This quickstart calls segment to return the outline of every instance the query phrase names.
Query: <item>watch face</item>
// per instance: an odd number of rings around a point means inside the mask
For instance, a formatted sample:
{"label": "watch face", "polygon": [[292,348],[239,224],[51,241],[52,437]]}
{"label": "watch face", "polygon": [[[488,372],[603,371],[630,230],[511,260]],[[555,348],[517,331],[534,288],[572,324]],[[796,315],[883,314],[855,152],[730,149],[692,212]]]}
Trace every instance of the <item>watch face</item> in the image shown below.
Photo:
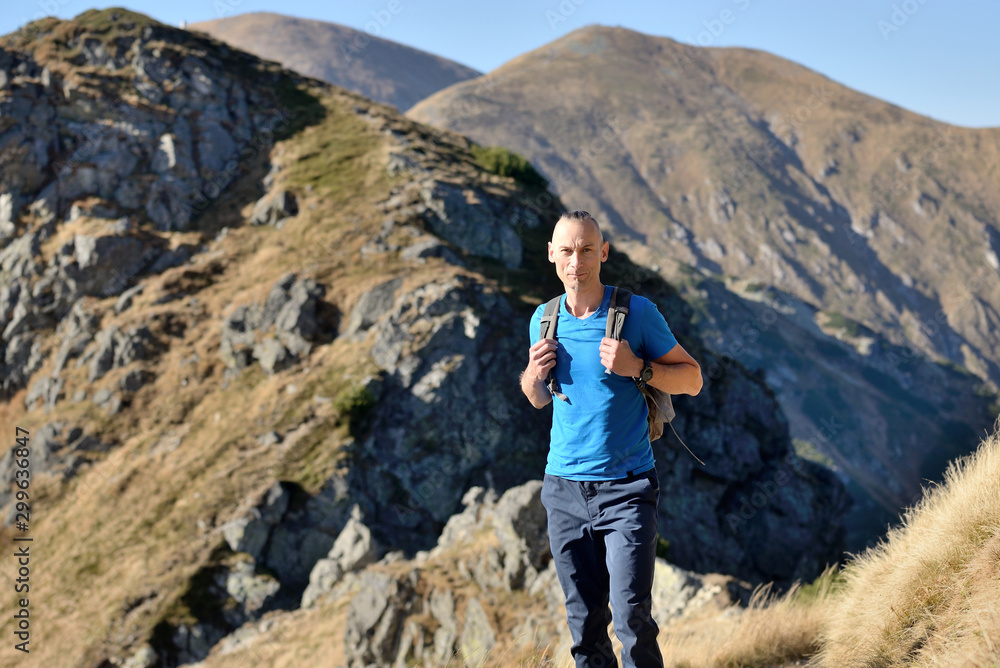
{"label": "watch face", "polygon": [[652,379],[653,374],[653,370],[651,366],[647,363],[643,368],[641,372],[640,379],[643,382],[647,382]]}

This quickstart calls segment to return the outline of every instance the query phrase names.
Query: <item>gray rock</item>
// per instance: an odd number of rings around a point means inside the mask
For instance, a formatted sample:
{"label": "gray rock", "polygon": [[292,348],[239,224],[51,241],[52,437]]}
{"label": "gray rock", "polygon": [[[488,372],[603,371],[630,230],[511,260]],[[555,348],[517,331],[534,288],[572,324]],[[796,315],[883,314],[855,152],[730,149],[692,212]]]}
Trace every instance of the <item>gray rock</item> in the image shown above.
{"label": "gray rock", "polygon": [[56,354],[54,367],[52,375],[57,376],[62,371],[69,359],[76,357],[82,354],[92,339],[97,325],[97,319],[90,313],[84,310],[83,301],[76,301],[67,316],[60,323],[56,333],[62,333],[62,339]]}
{"label": "gray rock", "polygon": [[166,231],[182,231],[187,230],[192,218],[193,211],[191,204],[192,187],[188,183],[172,174],[168,173],[163,175],[149,186],[148,196],[145,201],[145,210],[150,219],[154,222],[159,230]]}
{"label": "gray rock", "polygon": [[115,304],[114,309],[116,316],[131,307],[133,298],[141,294],[144,289],[144,284],[140,283],[122,292]]}
{"label": "gray rock", "polygon": [[295,522],[289,518],[276,526],[272,532],[265,559],[264,564],[279,577],[281,581],[297,587],[305,585],[309,582],[310,575],[316,564],[327,555],[333,542],[333,536],[327,531],[309,525],[309,519],[299,515]]}
{"label": "gray rock", "polygon": [[31,375],[41,367],[43,360],[40,336],[16,334],[9,339],[5,344],[0,344],[0,351],[3,355],[0,361],[0,396],[8,397],[26,385]]}
{"label": "gray rock", "polygon": [[520,589],[528,583],[547,565],[550,555],[548,544],[547,521],[546,513],[540,499],[542,481],[535,480],[507,490],[497,503],[492,513],[492,522],[504,556],[503,574],[508,589]]}
{"label": "gray rock", "polygon": [[11,341],[16,337],[27,333],[32,327],[32,323],[36,314],[29,301],[21,298],[12,310],[11,315],[3,331],[1,338],[6,341]]}
{"label": "gray rock", "polygon": [[262,369],[267,375],[271,375],[289,366],[293,359],[284,345],[275,338],[268,337],[253,346],[252,353],[253,357],[258,361]]}
{"label": "gray rock", "polygon": [[321,597],[332,590],[346,573],[358,571],[378,560],[378,548],[372,536],[369,528],[362,523],[359,507],[355,504],[350,518],[335,541],[327,557],[318,561],[310,573],[308,586],[303,595],[302,603],[303,607],[310,607]]}
{"label": "gray rock", "polygon": [[61,392],[64,385],[64,380],[47,376],[44,376],[33,383],[28,393],[25,398],[25,405],[27,410],[34,410],[36,402],[40,400],[46,412],[48,412],[54,407],[58,400],[62,396]]}
{"label": "gray rock", "polygon": [[402,622],[408,613],[414,594],[407,581],[400,581],[383,573],[362,572],[361,577],[361,590],[350,603],[344,637],[348,668],[366,668],[372,665],[389,665],[395,658],[398,652],[398,643]]}
{"label": "gray rock", "polygon": [[278,315],[289,299],[289,292],[296,281],[297,275],[289,271],[275,282],[267,297],[260,313],[260,319],[259,326],[263,328],[269,328],[276,322]]}
{"label": "gray rock", "polygon": [[[314,340],[320,333],[320,324],[317,318],[317,305],[326,290],[311,279],[298,279],[290,272],[276,282],[263,305],[253,304],[238,307],[224,322],[220,346],[220,357],[228,367],[238,370],[246,367],[255,359],[260,362],[266,373],[273,374],[308,354],[311,349],[310,340]],[[258,333],[266,330],[273,326],[277,337],[262,338],[258,343]]]}
{"label": "gray rock", "polygon": [[96,339],[97,350],[95,354],[91,359],[88,370],[88,381],[92,383],[101,378],[114,367],[115,358],[116,336],[119,332],[117,326],[112,326],[103,330],[97,334]]}
{"label": "gray rock", "polygon": [[14,193],[7,192],[0,194],[0,241],[4,241],[15,236],[16,232],[15,220],[16,208]]}
{"label": "gray rock", "polygon": [[112,235],[97,237],[77,234],[74,240],[76,266],[71,265],[66,268],[67,273],[75,280],[84,294],[103,297],[119,294],[125,290],[130,280],[138,273],[146,261],[142,242],[132,237]]}
{"label": "gray rock", "polygon": [[489,619],[478,599],[474,597],[467,600],[464,624],[459,643],[463,660],[466,666],[477,667],[484,663],[496,642],[496,635]]}
{"label": "gray rock", "polygon": [[372,536],[369,528],[362,522],[359,508],[356,504],[352,510],[352,515],[335,541],[329,553],[328,558],[338,563],[345,572],[349,572],[359,570],[376,561],[378,556],[378,547]]}
{"label": "gray rock", "polygon": [[273,576],[255,572],[254,564],[244,561],[240,561],[219,575],[217,582],[238,606],[238,612],[236,618],[232,620],[232,626],[239,626],[249,619],[257,618],[271,599],[276,596],[280,589],[280,583]]}
{"label": "gray rock", "polygon": [[255,306],[241,306],[236,308],[223,324],[220,346],[220,356],[222,360],[229,368],[238,370],[247,367],[252,361],[253,347],[256,341],[254,332],[259,322],[259,308]]}
{"label": "gray rock", "polygon": [[144,645],[126,659],[121,668],[155,668],[159,663],[159,658],[155,650],[150,645]]}
{"label": "gray rock", "polygon": [[450,264],[461,267],[466,267],[465,263],[447,246],[439,240],[435,239],[424,239],[404,248],[400,254],[401,259],[422,262],[425,258],[432,257],[440,257]]}
{"label": "gray rock", "polygon": [[235,552],[246,552],[256,561],[261,559],[271,531],[278,523],[287,509],[290,495],[283,485],[275,483],[251,509],[248,513],[223,525],[222,530],[223,536],[230,548]]}
{"label": "gray rock", "polygon": [[250,222],[255,225],[280,225],[285,218],[297,215],[298,211],[297,199],[291,192],[284,190],[276,190],[267,193],[255,203],[250,216]]}
{"label": "gray rock", "polygon": [[420,189],[420,196],[426,207],[425,218],[435,234],[473,254],[502,260],[510,269],[521,265],[522,249],[520,238],[508,218],[500,216],[503,205],[493,198],[480,192],[474,194],[474,202],[470,201],[462,187],[436,181]]}
{"label": "gray rock", "polygon": [[[203,170],[207,169],[211,174],[216,175],[224,171],[227,163],[237,155],[237,146],[235,142],[218,121],[204,118],[195,124],[198,128],[197,149],[199,168]],[[202,81],[199,77],[194,81]]]}
{"label": "gray rock", "polygon": [[153,374],[143,369],[133,369],[119,380],[119,388],[124,391],[130,393],[138,391],[142,387],[153,379]]}
{"label": "gray rock", "polygon": [[187,245],[182,245],[175,248],[164,251],[144,270],[151,275],[159,274],[171,268],[182,265],[188,262],[192,256],[191,246]]}
{"label": "gray rock", "polygon": [[94,395],[90,401],[96,405],[102,408],[110,415],[114,415],[119,412],[121,405],[121,397],[107,388],[100,388]]}
{"label": "gray rock", "polygon": [[311,607],[326,594],[330,592],[337,583],[341,581],[344,575],[344,571],[336,561],[329,559],[320,559],[310,573],[309,584],[303,594],[300,607],[307,608]]}
{"label": "gray rock", "polygon": [[5,329],[12,318],[15,306],[18,304],[22,291],[27,292],[26,287],[27,284],[23,280],[15,280],[0,286],[0,331]]}
{"label": "gray rock", "polygon": [[40,253],[40,240],[35,232],[19,235],[0,249],[0,269],[9,279],[16,277],[28,278],[42,272],[34,258]]}
{"label": "gray rock", "polygon": [[431,658],[435,665],[444,665],[454,656],[458,639],[458,621],[455,615],[455,603],[453,593],[447,589],[436,589],[431,592],[428,601],[428,608],[439,624],[434,634],[433,641],[433,653]]}
{"label": "gray rock", "polygon": [[226,631],[208,623],[196,623],[192,624],[180,623],[172,635],[171,641],[176,650],[178,665],[198,662],[207,657],[212,647],[216,644],[226,635]]}
{"label": "gray rock", "polygon": [[347,333],[351,334],[367,330],[377,322],[379,318],[391,309],[397,292],[402,283],[402,278],[398,277],[375,286],[362,294],[352,312],[347,328]]}
{"label": "gray rock", "polygon": [[276,315],[274,323],[277,331],[299,335],[305,339],[313,340],[319,331],[319,324],[316,318],[316,311],[317,303],[325,293],[325,289],[317,284],[313,279],[302,278],[295,281],[287,293],[287,299]]}

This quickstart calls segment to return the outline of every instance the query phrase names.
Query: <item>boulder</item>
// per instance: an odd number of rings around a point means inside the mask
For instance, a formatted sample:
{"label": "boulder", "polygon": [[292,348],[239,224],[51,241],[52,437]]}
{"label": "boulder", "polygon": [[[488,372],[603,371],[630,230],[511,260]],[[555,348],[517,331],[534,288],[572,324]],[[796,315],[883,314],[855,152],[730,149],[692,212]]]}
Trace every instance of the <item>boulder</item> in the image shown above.
{"label": "boulder", "polygon": [[41,367],[43,360],[41,344],[41,339],[38,335],[16,334],[4,343],[0,343],[0,398],[7,398],[25,386],[31,375]]}
{"label": "boulder", "polygon": [[125,290],[129,282],[141,269],[148,259],[142,242],[133,237],[114,235],[101,236],[77,235],[74,239],[74,254],[75,266],[71,264],[63,269],[75,280],[84,294],[103,297],[120,294]]}
{"label": "boulder", "polygon": [[260,560],[272,530],[279,522],[287,509],[290,497],[289,491],[280,483],[274,483],[247,513],[222,525],[222,535],[233,552],[246,552],[256,561]]}
{"label": "boulder", "polygon": [[356,504],[352,510],[352,515],[336,539],[327,557],[318,561],[310,573],[308,586],[303,595],[302,607],[310,607],[323,595],[331,591],[346,573],[358,571],[377,560],[379,551],[369,528],[362,523],[360,510]]}
{"label": "boulder", "polygon": [[294,194],[286,190],[280,189],[267,193],[255,203],[250,216],[250,222],[255,225],[272,225],[281,226],[285,218],[297,215],[298,211],[297,199]]}
{"label": "boulder", "polygon": [[13,193],[8,192],[0,194],[0,242],[5,241],[15,236],[16,232],[15,220],[16,218],[16,208],[15,197]]}
{"label": "boulder", "polygon": [[367,330],[377,322],[379,318],[392,308],[395,296],[402,283],[402,278],[398,277],[379,284],[362,294],[358,300],[351,314],[347,328],[347,333],[351,334]]}
{"label": "boulder", "polygon": [[399,580],[383,573],[362,572],[360,591],[351,601],[348,611],[344,637],[348,668],[367,668],[373,665],[391,665],[397,654],[402,622],[410,611],[414,593],[407,580]]}
{"label": "boulder", "polygon": [[466,601],[465,617],[462,631],[459,641],[462,659],[466,666],[476,667],[481,666],[489,655],[496,642],[496,635],[491,622],[478,599],[473,597]]}
{"label": "boulder", "polygon": [[500,542],[503,558],[503,573],[507,589],[519,589],[530,583],[547,564],[551,556],[549,551],[546,512],[540,501],[542,482],[535,480],[507,490],[497,503],[491,514],[495,534]]}

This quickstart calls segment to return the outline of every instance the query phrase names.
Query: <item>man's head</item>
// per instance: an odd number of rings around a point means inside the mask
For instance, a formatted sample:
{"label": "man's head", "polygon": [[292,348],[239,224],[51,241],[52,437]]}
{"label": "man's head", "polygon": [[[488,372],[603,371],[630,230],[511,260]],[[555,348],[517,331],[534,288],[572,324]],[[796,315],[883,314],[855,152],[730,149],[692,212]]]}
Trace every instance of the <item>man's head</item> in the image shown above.
{"label": "man's head", "polygon": [[560,217],[554,228],[552,238],[548,245],[548,260],[556,265],[557,274],[567,290],[576,292],[600,284],[600,264],[608,259],[609,243],[604,241],[598,222],[586,211],[573,211]]}

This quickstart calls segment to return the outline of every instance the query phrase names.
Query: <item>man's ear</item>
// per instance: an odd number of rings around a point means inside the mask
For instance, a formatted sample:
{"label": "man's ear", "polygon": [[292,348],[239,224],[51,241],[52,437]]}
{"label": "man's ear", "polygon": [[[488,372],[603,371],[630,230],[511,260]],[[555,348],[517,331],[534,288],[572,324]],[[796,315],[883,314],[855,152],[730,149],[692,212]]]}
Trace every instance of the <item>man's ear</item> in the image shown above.
{"label": "man's ear", "polygon": [[601,261],[604,262],[608,260],[609,254],[609,242],[605,241],[602,245],[602,250]]}
{"label": "man's ear", "polygon": [[547,251],[548,259],[550,263],[555,263],[554,253],[552,243],[551,241],[547,243]]}

